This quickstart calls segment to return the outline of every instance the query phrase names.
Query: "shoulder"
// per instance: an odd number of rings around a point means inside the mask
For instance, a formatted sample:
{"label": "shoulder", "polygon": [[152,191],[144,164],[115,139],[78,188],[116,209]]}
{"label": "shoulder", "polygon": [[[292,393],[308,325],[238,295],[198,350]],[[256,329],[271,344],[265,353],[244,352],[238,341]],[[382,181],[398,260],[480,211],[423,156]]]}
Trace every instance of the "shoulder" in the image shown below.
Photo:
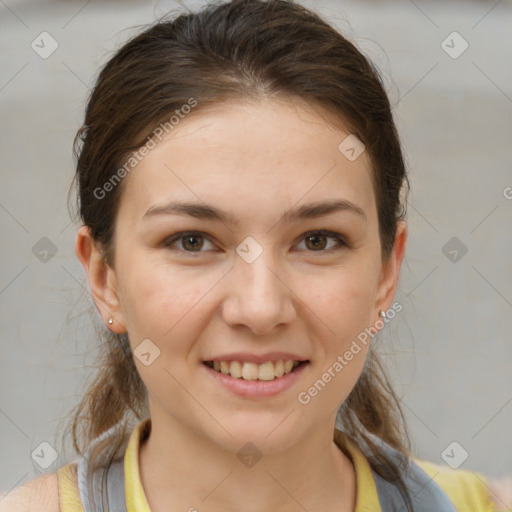
{"label": "shoulder", "polygon": [[59,495],[59,487],[57,473],[52,473],[38,476],[25,484],[17,487],[7,494],[0,495],[0,512],[60,512]]}
{"label": "shoulder", "polygon": [[416,464],[428,474],[431,478],[445,493],[452,502],[458,511],[471,510],[477,512],[488,512],[496,510],[491,500],[491,495],[490,488],[492,484],[486,476],[480,473],[468,470],[459,469],[455,470],[449,467],[422,460],[413,459]]}

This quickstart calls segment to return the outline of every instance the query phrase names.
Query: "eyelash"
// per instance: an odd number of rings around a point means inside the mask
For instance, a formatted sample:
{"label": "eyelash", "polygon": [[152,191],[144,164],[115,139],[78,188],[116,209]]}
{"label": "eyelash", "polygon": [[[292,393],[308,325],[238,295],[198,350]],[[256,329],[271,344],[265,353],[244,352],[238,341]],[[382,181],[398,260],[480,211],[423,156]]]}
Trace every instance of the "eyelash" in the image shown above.
{"label": "eyelash", "polygon": [[[330,238],[334,238],[340,244],[336,247],[331,247],[330,249],[314,251],[313,250],[307,251],[313,253],[317,252],[330,254],[335,251],[344,248],[348,248],[351,246],[338,233],[326,230],[316,230],[318,231],[313,231],[303,234],[300,241],[302,241],[309,236],[316,235],[323,235]],[[172,250],[171,246],[177,241],[183,238],[194,236],[202,237],[213,243],[209,236],[202,232],[192,231],[188,232],[180,232],[172,235],[164,240],[161,245]],[[188,251],[180,249],[176,249],[188,254],[199,254],[207,251]]]}

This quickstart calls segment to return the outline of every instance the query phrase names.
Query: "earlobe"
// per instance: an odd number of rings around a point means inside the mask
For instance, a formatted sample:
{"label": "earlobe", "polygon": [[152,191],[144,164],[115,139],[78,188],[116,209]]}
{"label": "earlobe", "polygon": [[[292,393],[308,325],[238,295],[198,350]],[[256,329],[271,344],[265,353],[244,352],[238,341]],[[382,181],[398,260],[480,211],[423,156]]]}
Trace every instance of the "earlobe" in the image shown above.
{"label": "earlobe", "polygon": [[119,301],[115,271],[106,264],[104,254],[91,237],[90,230],[87,226],[81,226],[77,233],[75,245],[75,250],[76,254],[87,274],[88,281],[95,305],[101,317],[110,330],[117,333],[125,333],[126,329]]}

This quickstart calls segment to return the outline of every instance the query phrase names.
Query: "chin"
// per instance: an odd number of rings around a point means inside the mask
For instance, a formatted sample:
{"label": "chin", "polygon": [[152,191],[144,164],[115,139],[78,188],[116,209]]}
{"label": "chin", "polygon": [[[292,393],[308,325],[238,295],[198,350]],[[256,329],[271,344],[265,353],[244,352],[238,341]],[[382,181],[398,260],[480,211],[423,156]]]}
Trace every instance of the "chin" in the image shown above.
{"label": "chin", "polygon": [[[239,414],[238,419],[234,421],[230,420],[227,429],[229,434],[223,430],[220,436],[216,436],[212,438],[210,430],[210,438],[211,438],[226,449],[236,453],[249,443],[262,453],[277,453],[293,447],[300,442],[300,433],[297,429],[296,421],[288,421],[292,415],[287,419],[283,419],[287,416],[282,414],[276,415],[267,415],[266,419],[259,417],[255,412],[247,415]],[[227,424],[221,421],[223,425]]]}

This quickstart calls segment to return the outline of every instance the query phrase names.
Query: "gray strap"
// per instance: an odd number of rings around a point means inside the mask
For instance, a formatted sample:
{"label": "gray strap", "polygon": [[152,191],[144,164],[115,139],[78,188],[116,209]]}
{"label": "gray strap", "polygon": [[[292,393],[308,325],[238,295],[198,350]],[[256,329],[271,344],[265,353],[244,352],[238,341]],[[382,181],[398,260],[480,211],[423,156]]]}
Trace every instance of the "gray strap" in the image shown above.
{"label": "gray strap", "polygon": [[[457,512],[453,504],[439,486],[420,468],[416,466],[416,468],[410,470],[408,475],[403,479],[411,497],[414,512]],[[407,507],[404,499],[395,485],[385,480],[379,475],[374,474],[375,483],[376,485],[380,504],[383,512],[407,512]],[[412,478],[411,473],[418,473],[418,478]],[[420,472],[424,474],[421,478]]]}
{"label": "gray strap", "polygon": [[[117,458],[112,461],[107,472],[106,467],[112,451],[107,439],[114,434],[120,424],[116,424],[92,441],[86,452],[79,460],[77,466],[77,481],[78,489],[82,503],[85,512],[126,512],[124,465],[124,455],[127,442],[126,438]],[[91,454],[98,452],[95,467],[91,467]]]}
{"label": "gray strap", "polygon": [[98,468],[93,472],[91,481],[88,483],[88,469],[86,466],[87,459],[83,458],[79,462],[77,468],[77,480],[80,497],[84,508],[84,512],[127,512],[125,493],[124,459],[120,458],[116,459],[111,465],[108,472],[103,468]]}
{"label": "gray strap", "polygon": [[86,459],[82,458],[79,462],[77,468],[78,486],[81,499],[84,508],[84,512],[127,512],[125,493],[124,462],[123,458],[116,459],[111,465],[108,472],[103,468],[97,468],[92,475],[91,490],[89,490],[89,483],[87,477],[89,473],[86,467]]}
{"label": "gray strap", "polygon": [[83,507],[85,512],[97,512],[102,510],[101,501],[98,501],[100,497],[98,494],[98,479],[96,478],[90,479],[88,468],[88,460],[86,457],[82,457],[77,465],[77,479],[78,489]]}
{"label": "gray strap", "polygon": [[[414,512],[457,512],[452,502],[445,493],[421,467],[409,459],[406,469],[402,474],[402,478],[411,498]],[[372,469],[372,474],[374,478],[377,490],[380,505],[383,512],[407,512],[407,505],[397,486],[391,482],[386,480],[378,474]],[[402,454],[390,446],[382,444],[382,446],[395,461],[403,461]]]}
{"label": "gray strap", "polygon": [[117,459],[111,466],[108,473],[107,484],[107,496],[109,507],[106,512],[127,512],[127,507],[126,503],[125,488],[124,459]]}

